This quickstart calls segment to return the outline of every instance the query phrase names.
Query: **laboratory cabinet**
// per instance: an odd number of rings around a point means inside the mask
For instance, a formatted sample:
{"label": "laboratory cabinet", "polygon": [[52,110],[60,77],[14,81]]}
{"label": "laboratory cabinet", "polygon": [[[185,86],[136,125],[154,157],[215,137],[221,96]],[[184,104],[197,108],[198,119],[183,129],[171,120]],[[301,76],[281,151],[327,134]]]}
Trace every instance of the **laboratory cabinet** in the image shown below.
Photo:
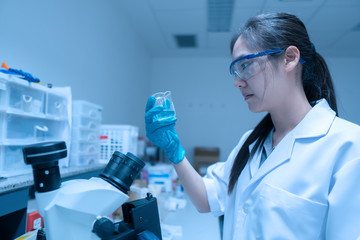
{"label": "laboratory cabinet", "polygon": [[[31,168],[24,163],[22,153],[22,147],[26,145],[46,141],[65,141],[70,147],[71,129],[70,113],[71,109],[71,95],[70,88],[49,88],[36,83],[31,83],[25,80],[15,77],[17,76],[0,73],[0,171],[0,177],[5,177],[14,176],[30,172]],[[68,158],[61,161],[60,165],[65,167],[68,163]]]}
{"label": "laboratory cabinet", "polygon": [[[12,75],[0,73],[0,207],[0,239],[13,239],[25,233],[25,228],[29,191],[33,192],[33,183],[32,168],[24,163],[22,149],[26,145],[47,141],[65,141],[68,149],[68,157],[59,161],[60,171],[62,180],[67,180],[79,178],[84,179],[96,176],[103,170],[105,164],[96,164],[99,156],[99,140],[102,112],[102,107],[83,101],[72,105],[71,92],[70,87],[58,88],[60,87],[49,88],[35,83],[31,83]],[[70,145],[71,138],[73,138],[74,144]],[[72,157],[74,164],[69,164]],[[74,122],[74,128],[72,128],[72,122]],[[71,110],[74,105],[74,111]]]}

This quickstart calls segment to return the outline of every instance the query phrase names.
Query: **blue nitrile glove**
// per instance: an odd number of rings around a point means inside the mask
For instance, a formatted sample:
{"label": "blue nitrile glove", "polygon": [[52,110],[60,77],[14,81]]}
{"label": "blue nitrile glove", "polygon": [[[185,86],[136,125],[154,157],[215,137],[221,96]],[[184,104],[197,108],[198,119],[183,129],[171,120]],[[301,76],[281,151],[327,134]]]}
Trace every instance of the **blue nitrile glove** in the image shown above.
{"label": "blue nitrile glove", "polygon": [[136,240],[159,240],[159,239],[155,234],[148,230],[146,230],[142,232],[138,234],[137,235]]}
{"label": "blue nitrile glove", "polygon": [[156,100],[152,95],[148,100],[146,105],[145,114],[145,118],[146,134],[149,140],[155,145],[161,148],[169,159],[171,161],[175,164],[177,164],[182,161],[185,155],[185,151],[181,145],[178,137],[175,130],[175,124],[177,120],[175,116],[175,112],[170,110],[170,103],[167,99],[164,106],[154,106]]}

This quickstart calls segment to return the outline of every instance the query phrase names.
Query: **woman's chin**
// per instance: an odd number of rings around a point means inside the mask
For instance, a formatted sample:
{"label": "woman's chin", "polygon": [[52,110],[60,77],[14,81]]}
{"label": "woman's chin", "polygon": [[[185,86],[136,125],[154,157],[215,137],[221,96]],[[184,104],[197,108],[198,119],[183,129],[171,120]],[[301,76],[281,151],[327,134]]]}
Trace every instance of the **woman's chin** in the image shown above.
{"label": "woman's chin", "polygon": [[265,112],[265,110],[259,106],[254,104],[248,103],[248,107],[251,112],[254,113],[258,113]]}

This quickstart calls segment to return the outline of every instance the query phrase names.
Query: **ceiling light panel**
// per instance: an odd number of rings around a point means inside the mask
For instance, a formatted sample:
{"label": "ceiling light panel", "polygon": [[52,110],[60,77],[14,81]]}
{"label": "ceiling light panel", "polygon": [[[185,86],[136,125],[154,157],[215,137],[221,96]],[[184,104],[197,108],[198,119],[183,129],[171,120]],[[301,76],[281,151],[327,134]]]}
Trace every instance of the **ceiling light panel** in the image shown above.
{"label": "ceiling light panel", "polygon": [[230,30],[233,11],[234,4],[234,0],[208,0],[207,12],[208,14],[208,32],[229,32]]}

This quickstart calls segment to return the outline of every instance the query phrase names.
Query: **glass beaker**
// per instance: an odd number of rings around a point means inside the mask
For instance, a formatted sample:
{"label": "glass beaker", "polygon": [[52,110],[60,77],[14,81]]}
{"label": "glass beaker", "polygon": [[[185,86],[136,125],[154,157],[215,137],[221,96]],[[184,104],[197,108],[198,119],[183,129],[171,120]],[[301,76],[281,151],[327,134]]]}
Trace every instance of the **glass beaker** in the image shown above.
{"label": "glass beaker", "polygon": [[[158,120],[161,120],[166,118],[175,116],[175,110],[171,95],[171,91],[168,91],[164,92],[159,92],[152,95],[156,100],[154,106],[163,106],[164,108],[164,112],[157,114]],[[170,115],[166,112],[168,111],[172,111],[174,113]]]}

